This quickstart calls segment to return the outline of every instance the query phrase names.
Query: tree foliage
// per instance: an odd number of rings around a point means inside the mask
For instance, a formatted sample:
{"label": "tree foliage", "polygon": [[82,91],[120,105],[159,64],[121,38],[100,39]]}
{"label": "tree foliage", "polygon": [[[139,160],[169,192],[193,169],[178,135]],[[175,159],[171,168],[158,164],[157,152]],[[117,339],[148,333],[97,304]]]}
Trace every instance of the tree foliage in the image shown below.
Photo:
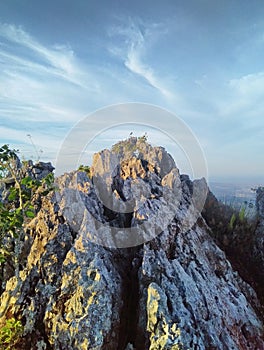
{"label": "tree foliage", "polygon": [[7,255],[9,255],[4,246],[4,241],[6,237],[10,237],[14,239],[19,239],[25,223],[35,217],[35,210],[33,202],[33,198],[36,192],[40,190],[40,195],[46,195],[49,191],[53,189],[54,176],[51,172],[47,177],[42,180],[35,179],[28,175],[20,162],[18,155],[18,150],[11,150],[8,145],[3,145],[0,149],[0,183],[1,187],[0,214],[0,263],[4,262]]}

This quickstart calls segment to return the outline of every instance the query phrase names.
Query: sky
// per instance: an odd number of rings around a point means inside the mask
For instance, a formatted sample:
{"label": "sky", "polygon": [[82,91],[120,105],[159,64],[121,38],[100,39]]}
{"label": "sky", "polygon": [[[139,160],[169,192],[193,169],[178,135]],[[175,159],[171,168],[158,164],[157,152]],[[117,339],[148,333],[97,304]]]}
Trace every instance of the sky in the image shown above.
{"label": "sky", "polygon": [[[204,0],[124,1],[111,0],[93,1],[89,0],[65,1],[8,0],[0,2],[0,141],[20,150],[22,157],[55,162],[64,140],[83,118],[90,118],[90,132],[96,129],[95,112],[116,104],[139,103],[154,105],[166,110],[182,120],[198,141],[206,159],[209,178],[256,179],[264,183],[264,163],[263,159],[264,137],[264,1],[223,0],[219,1]],[[105,115],[105,125],[89,149],[90,153],[111,145],[119,139],[128,137],[123,125],[106,135],[103,130],[111,124],[110,116]],[[150,131],[150,141],[167,147],[166,137],[162,137],[162,128]],[[173,126],[174,120],[163,120],[167,127]],[[135,134],[145,132],[135,127]],[[183,162],[181,171],[188,171]]]}

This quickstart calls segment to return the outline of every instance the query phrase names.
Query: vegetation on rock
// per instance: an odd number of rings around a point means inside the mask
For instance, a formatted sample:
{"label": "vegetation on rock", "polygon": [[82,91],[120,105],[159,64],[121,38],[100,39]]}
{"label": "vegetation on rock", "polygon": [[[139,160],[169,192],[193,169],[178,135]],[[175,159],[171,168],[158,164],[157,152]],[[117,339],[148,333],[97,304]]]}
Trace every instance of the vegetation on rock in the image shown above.
{"label": "vegetation on rock", "polygon": [[[27,170],[29,163],[25,161],[21,163],[18,156],[18,150],[11,150],[8,145],[3,145],[0,149],[0,269],[0,280],[1,284],[5,283],[4,273],[8,265],[9,275],[11,270],[19,279],[19,268],[21,261],[21,252],[25,237],[24,226],[36,216],[37,201],[47,195],[50,191],[54,189],[54,174],[50,173],[41,179],[30,176]],[[11,349],[22,334],[23,327],[21,321],[16,319],[12,316],[11,318],[7,319],[5,323],[0,329],[0,349]],[[3,290],[1,286],[0,292]]]}
{"label": "vegetation on rock", "polygon": [[90,166],[81,164],[78,169],[78,171],[81,171],[86,173],[89,178],[90,178],[91,174],[91,171]]}
{"label": "vegetation on rock", "polygon": [[138,151],[139,153],[142,149],[143,145],[146,145],[147,140],[147,136],[146,134],[140,137],[129,137],[128,139],[120,141],[114,145],[112,146],[112,150],[114,153],[121,154],[128,154],[126,153],[132,154]]}
{"label": "vegetation on rock", "polygon": [[0,329],[0,350],[12,350],[19,340],[20,338],[23,334],[23,330],[24,328],[21,322],[13,317],[7,320],[6,320],[5,324]]}

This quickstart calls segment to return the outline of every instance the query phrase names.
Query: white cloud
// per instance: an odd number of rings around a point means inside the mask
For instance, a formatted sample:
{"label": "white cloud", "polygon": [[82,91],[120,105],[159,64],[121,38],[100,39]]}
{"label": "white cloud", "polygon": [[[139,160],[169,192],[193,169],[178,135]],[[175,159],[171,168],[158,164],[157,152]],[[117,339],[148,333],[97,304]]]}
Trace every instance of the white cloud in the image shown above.
{"label": "white cloud", "polygon": [[229,80],[223,88],[219,98],[218,99],[218,114],[225,119],[230,119],[240,121],[247,120],[247,124],[252,117],[257,120],[263,124],[264,103],[263,99],[264,85],[264,72],[259,72],[257,73],[244,75],[238,78]]}
{"label": "white cloud", "polygon": [[[170,99],[173,95],[165,85],[166,85],[163,81],[148,63],[144,62],[145,54],[147,50],[151,45],[151,42],[159,25],[154,23],[147,25],[143,25],[130,19],[128,25],[112,28],[109,34],[112,36],[122,37],[123,40],[119,41],[119,46],[110,46],[109,51],[120,58],[127,69],[131,72],[141,77],[151,86],[159,91],[164,96]],[[124,45],[120,45],[120,41]]]}
{"label": "white cloud", "polygon": [[8,24],[0,24],[0,35],[7,40],[11,42],[15,43],[20,46],[23,46],[31,51],[36,54],[48,64],[52,67],[56,69],[59,74],[59,71],[62,76],[71,80],[78,73],[74,64],[74,54],[73,50],[69,47],[56,45],[53,49],[45,47],[33,38],[20,27]]}
{"label": "white cloud", "polygon": [[38,122],[48,120],[65,121],[63,122],[76,120],[76,115],[79,119],[81,117],[81,113],[69,105],[69,101],[63,102],[63,96],[70,96],[72,91],[67,86],[49,81],[46,82],[39,79],[34,75],[19,74],[15,72],[11,72],[2,77],[0,87],[0,94],[2,102],[0,108],[3,112],[2,117],[7,116],[12,119],[16,120],[17,119],[30,120]]}
{"label": "white cloud", "polygon": [[[18,145],[25,155],[31,152],[30,145],[25,137],[26,133],[31,133],[40,148],[46,147],[45,155],[54,155],[59,148],[63,138],[63,133],[76,122],[96,109],[109,104],[125,102],[132,98],[137,100],[138,97],[146,102],[152,93],[147,92],[144,84],[132,75],[128,80],[123,68],[117,67],[113,69],[111,65],[102,67],[98,64],[89,67],[89,62],[82,60],[76,56],[71,48],[64,45],[47,46],[35,39],[19,26],[0,24],[0,106],[1,120],[0,137]],[[154,79],[149,71],[148,80],[155,84]],[[96,121],[94,120],[90,127],[92,132]],[[107,117],[102,123],[102,129],[106,121]],[[131,65],[133,60],[130,53]],[[134,66],[134,70],[138,69],[140,74],[140,70]]]}
{"label": "white cloud", "polygon": [[237,79],[234,79],[230,80],[229,85],[231,89],[233,89],[238,92],[238,93],[247,97],[253,97],[255,98],[260,96],[260,94],[263,98],[264,74],[264,72],[257,72],[259,73],[245,75]]}
{"label": "white cloud", "polygon": [[86,65],[77,58],[70,47],[63,45],[57,45],[50,47],[43,45],[21,28],[13,25],[0,23],[0,89],[1,117],[10,121],[18,119],[29,120],[37,122],[45,120],[71,122],[78,120],[87,112],[84,102],[89,94],[98,94],[100,86],[95,73]]}
{"label": "white cloud", "polygon": [[131,46],[126,58],[125,62],[125,66],[131,71],[137,74],[142,77],[153,87],[160,91],[163,95],[167,97],[171,97],[172,96],[171,92],[168,91],[157,78],[155,75],[154,71],[150,67],[145,64],[141,62],[140,52],[140,48],[136,46],[131,44]]}
{"label": "white cloud", "polygon": [[[4,118],[19,119],[23,118],[37,122],[41,120],[49,120],[74,122],[96,109],[108,104],[125,102],[129,100],[148,99],[144,84],[133,77],[128,78],[119,67],[94,65],[90,66],[89,62],[79,59],[69,46],[56,44],[51,47],[43,44],[33,37],[20,27],[12,25],[0,23],[0,67],[0,93],[1,105],[5,104]],[[149,80],[154,84],[154,79],[149,72]]]}

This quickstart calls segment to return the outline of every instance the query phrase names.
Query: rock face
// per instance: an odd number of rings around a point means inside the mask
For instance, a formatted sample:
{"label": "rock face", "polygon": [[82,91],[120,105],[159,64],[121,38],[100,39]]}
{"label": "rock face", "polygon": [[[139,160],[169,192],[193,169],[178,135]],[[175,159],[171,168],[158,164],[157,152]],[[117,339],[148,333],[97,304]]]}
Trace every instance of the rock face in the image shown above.
{"label": "rock face", "polygon": [[22,265],[19,278],[13,277],[8,281],[0,303],[0,321],[2,325],[11,316],[21,320],[24,326],[24,333],[16,348],[29,350],[42,349],[140,350],[173,349],[232,349],[236,350],[253,349],[264,349],[263,324],[260,314],[260,304],[255,292],[232,268],[224,253],[211,238],[209,228],[200,212],[202,203],[208,189],[204,180],[191,181],[187,176],[181,176],[171,156],[162,148],[153,148],[141,140],[131,138],[126,149],[105,150],[95,155],[90,178],[83,172],[75,172],[63,175],[57,181],[57,191],[43,199],[40,211],[27,227],[24,253],[27,257]]}
{"label": "rock face", "polygon": [[[20,171],[22,176],[24,177],[29,176],[33,179],[37,180],[41,180],[43,179],[48,175],[55,169],[50,162],[47,163],[38,161],[38,162],[34,164],[32,160],[25,162],[27,164],[22,164],[18,157],[17,159],[16,157],[17,168],[19,172]],[[4,202],[6,201],[9,194],[9,188],[15,184],[15,179],[10,175],[9,177],[2,179],[1,178],[0,187],[0,202]]]}

